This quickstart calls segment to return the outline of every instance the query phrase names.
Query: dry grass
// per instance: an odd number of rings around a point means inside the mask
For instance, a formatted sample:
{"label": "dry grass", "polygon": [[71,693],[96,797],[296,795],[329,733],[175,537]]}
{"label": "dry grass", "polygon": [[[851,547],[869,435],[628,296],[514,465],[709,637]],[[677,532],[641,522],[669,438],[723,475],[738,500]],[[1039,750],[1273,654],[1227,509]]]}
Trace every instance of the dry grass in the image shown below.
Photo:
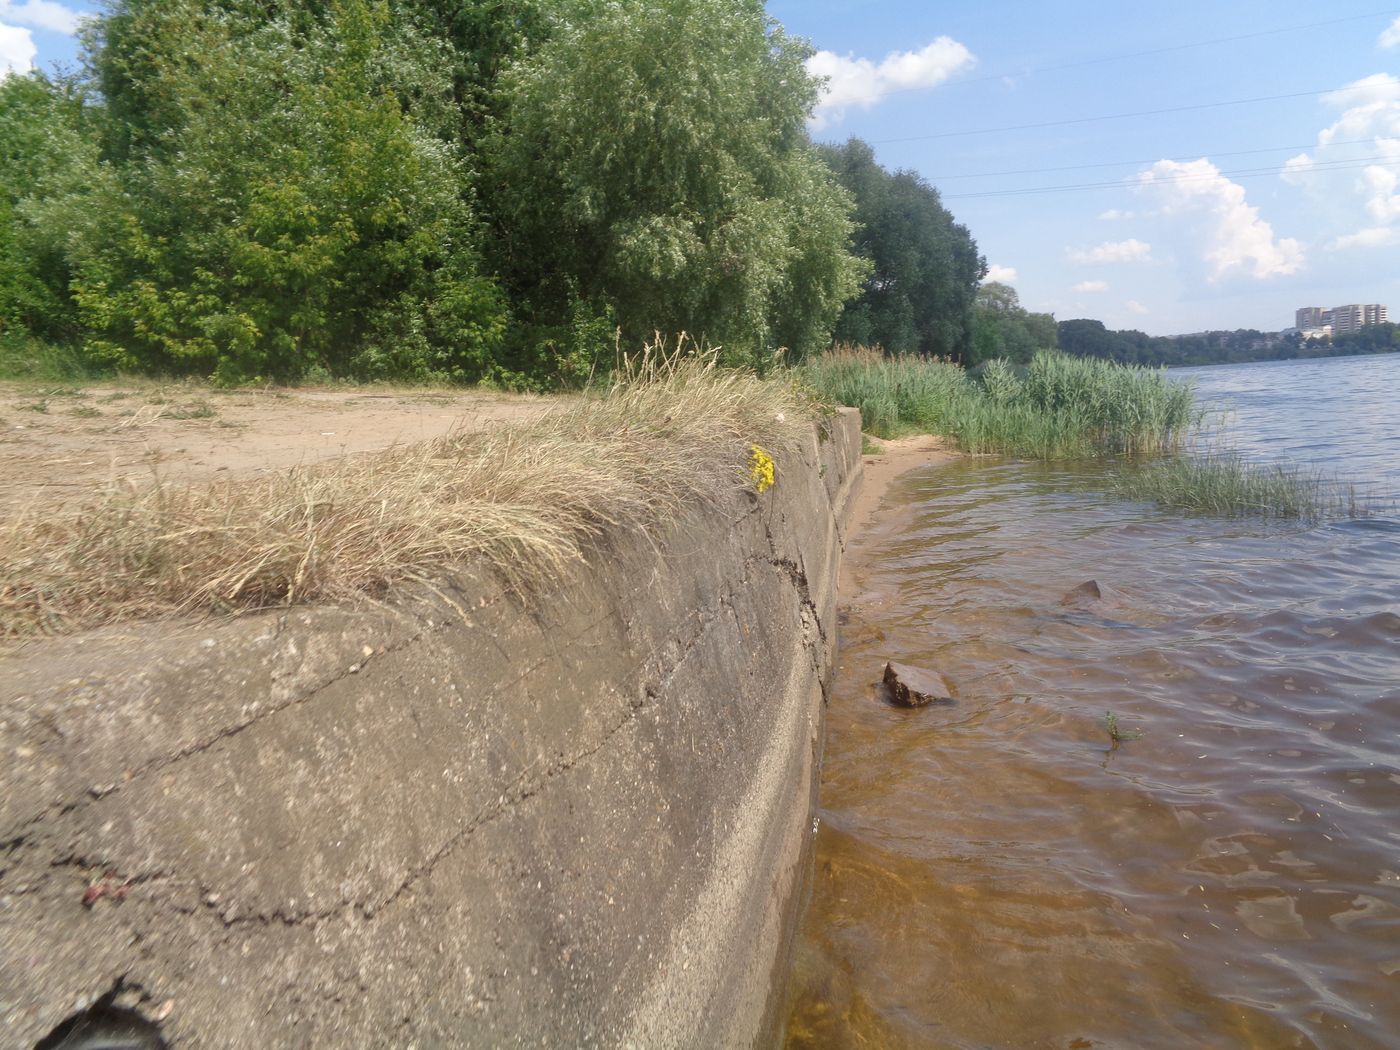
{"label": "dry grass", "polygon": [[649,353],[627,364],[611,390],[569,403],[538,420],[251,479],[185,489],[161,484],[110,490],[101,499],[59,518],[24,513],[0,528],[0,634],[11,636],[69,631],[119,620],[185,613],[230,612],[380,591],[397,581],[431,576],[454,564],[485,562],[520,587],[552,579],[583,558],[589,542],[608,529],[654,530],[745,485],[750,444],[761,444],[781,459],[793,449],[808,413],[792,387],[715,367],[712,358]]}

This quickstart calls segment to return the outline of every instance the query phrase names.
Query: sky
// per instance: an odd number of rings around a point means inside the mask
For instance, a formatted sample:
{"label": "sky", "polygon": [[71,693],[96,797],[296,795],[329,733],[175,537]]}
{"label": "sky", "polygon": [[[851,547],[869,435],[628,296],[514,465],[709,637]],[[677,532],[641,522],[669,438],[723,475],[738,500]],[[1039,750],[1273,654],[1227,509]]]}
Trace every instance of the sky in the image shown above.
{"label": "sky", "polygon": [[810,130],[820,142],[864,138],[885,167],[914,170],[940,190],[945,205],[974,235],[994,277],[1013,285],[1027,308],[1161,335],[1244,327],[1275,331],[1292,326],[1297,307],[1380,302],[1400,315],[1400,4],[1361,0],[1112,4],[1097,2],[771,0],[769,14],[818,50],[808,67],[831,79]]}
{"label": "sky", "polygon": [[[952,214],[971,230],[995,278],[1015,286],[1025,307],[1063,319],[1089,317],[1158,335],[1246,327],[1272,331],[1290,327],[1297,307],[1379,302],[1400,316],[1400,0],[1242,0],[1178,0],[1170,5],[994,0],[769,0],[769,15],[817,50],[808,67],[829,81],[809,130],[819,142],[864,138],[887,168],[913,170],[937,187]],[[76,63],[79,16],[97,5],[38,0],[0,0],[0,71]]]}

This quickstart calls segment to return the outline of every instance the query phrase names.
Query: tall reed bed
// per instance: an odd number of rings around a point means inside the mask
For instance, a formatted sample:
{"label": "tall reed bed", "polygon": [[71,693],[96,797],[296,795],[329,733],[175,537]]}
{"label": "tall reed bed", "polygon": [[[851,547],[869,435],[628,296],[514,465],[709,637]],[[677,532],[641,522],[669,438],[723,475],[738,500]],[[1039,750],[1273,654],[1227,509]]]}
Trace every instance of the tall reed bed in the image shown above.
{"label": "tall reed bed", "polygon": [[1049,352],[1038,353],[1022,375],[1004,361],[991,361],[976,380],[954,363],[908,356],[889,357],[867,349],[840,348],[804,366],[802,379],[823,398],[860,408],[868,431],[885,438],[916,430],[943,434],[966,452],[1008,454],[1044,459],[1082,458],[1109,453],[1157,453],[1177,448],[1201,421],[1190,386],[1170,381],[1163,372]]}

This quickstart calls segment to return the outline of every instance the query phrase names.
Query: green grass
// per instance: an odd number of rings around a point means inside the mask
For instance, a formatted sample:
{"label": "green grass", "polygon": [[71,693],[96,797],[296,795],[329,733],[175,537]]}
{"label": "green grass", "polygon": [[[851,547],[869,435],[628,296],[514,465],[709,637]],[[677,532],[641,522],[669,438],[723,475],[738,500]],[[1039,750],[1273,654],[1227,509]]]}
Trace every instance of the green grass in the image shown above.
{"label": "green grass", "polygon": [[1141,454],[1175,450],[1202,420],[1190,386],[1168,380],[1164,372],[1047,352],[1038,354],[1022,374],[1004,361],[991,361],[976,380],[955,363],[910,356],[888,357],[872,350],[843,348],[804,365],[802,380],[825,400],[861,409],[865,430],[885,439],[920,430],[943,435],[965,452],[998,453],[1037,459],[1070,459],[1122,453]]}
{"label": "green grass", "polygon": [[0,379],[49,383],[64,383],[87,382],[111,375],[110,370],[97,367],[74,346],[45,343],[20,334],[0,334]]}
{"label": "green grass", "polygon": [[1354,486],[1318,469],[1285,463],[1263,464],[1249,462],[1234,454],[1216,454],[1193,457],[1169,457],[1121,470],[1113,479],[1112,491],[1123,498],[1156,502],[1162,506],[1199,513],[1231,517],[1248,516],[1316,520],[1328,517],[1365,515],[1366,509]]}

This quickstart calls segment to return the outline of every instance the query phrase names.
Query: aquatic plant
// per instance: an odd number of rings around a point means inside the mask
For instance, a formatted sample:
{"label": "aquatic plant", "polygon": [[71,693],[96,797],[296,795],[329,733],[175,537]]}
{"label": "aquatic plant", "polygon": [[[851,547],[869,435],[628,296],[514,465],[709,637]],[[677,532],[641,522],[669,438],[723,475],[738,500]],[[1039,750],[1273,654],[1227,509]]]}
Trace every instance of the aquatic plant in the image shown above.
{"label": "aquatic plant", "polygon": [[861,409],[865,428],[877,436],[890,437],[915,430],[946,435],[962,450],[975,453],[1001,453],[1040,459],[1067,459],[1117,453],[1154,453],[1176,448],[1202,421],[1189,385],[1169,380],[1164,372],[1049,352],[1038,353],[1022,375],[1006,361],[987,362],[976,381],[954,362],[910,356],[890,356],[865,348],[841,347],[802,366],[802,380],[826,399]]}
{"label": "aquatic plant", "polygon": [[1116,714],[1111,711],[1107,711],[1101,723],[1108,734],[1113,748],[1117,748],[1122,742],[1140,739],[1143,735],[1141,730],[1123,727],[1120,723]]}
{"label": "aquatic plant", "polygon": [[1254,463],[1232,453],[1218,453],[1195,456],[1172,456],[1141,465],[1127,465],[1112,477],[1112,492],[1127,499],[1153,501],[1163,506],[1195,512],[1234,517],[1252,516],[1312,520],[1336,516],[1365,516],[1368,508],[1354,485],[1316,468],[1287,463]]}

